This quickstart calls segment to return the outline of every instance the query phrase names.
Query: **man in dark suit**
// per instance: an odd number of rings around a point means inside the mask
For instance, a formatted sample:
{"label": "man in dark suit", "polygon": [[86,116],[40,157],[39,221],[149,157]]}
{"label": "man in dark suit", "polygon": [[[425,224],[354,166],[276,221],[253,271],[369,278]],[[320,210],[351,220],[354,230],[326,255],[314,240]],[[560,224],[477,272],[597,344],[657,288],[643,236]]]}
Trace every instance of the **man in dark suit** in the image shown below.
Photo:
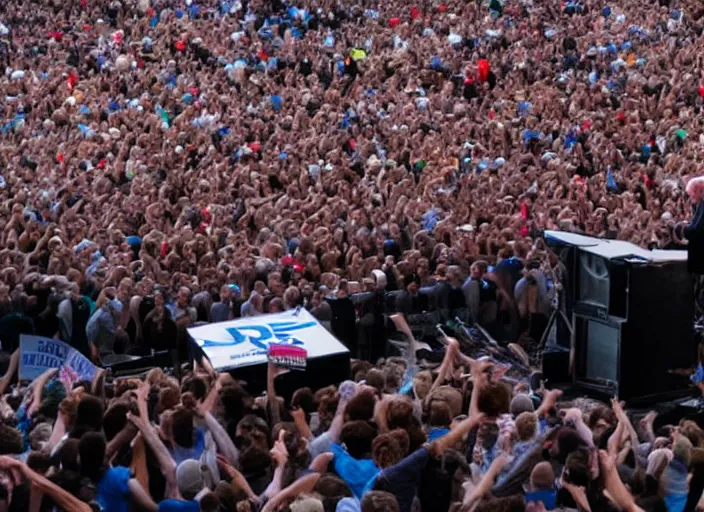
{"label": "man in dark suit", "polygon": [[694,213],[688,225],[680,222],[673,231],[675,242],[681,243],[683,237],[688,240],[687,248],[688,254],[687,268],[694,278],[694,289],[696,313],[698,317],[704,313],[704,189],[704,177],[697,177],[687,183],[686,191],[693,203]]}
{"label": "man in dark suit", "polygon": [[699,177],[693,179],[688,182],[686,190],[694,206],[695,210],[692,218],[689,223],[683,229],[684,236],[688,241],[688,269],[690,273],[697,275],[704,275],[704,177]]}
{"label": "man in dark suit", "polygon": [[396,311],[405,315],[409,315],[421,313],[423,310],[421,297],[419,293],[419,288],[420,278],[415,274],[410,274],[404,277],[404,290],[396,297],[395,306]]}

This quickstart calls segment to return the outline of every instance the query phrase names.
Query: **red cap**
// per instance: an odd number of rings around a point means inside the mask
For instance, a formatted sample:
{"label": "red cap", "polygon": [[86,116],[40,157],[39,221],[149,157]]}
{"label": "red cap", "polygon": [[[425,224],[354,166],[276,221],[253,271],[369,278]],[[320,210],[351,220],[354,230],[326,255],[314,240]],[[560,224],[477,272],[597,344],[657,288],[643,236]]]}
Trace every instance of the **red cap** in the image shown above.
{"label": "red cap", "polygon": [[399,25],[400,21],[401,20],[397,17],[394,17],[389,19],[389,26],[392,28],[394,28]]}
{"label": "red cap", "polygon": [[261,149],[261,145],[259,141],[255,141],[251,143],[248,146],[252,151],[257,152]]}
{"label": "red cap", "polygon": [[59,164],[63,163],[64,159],[64,155],[62,153],[58,153],[56,156],[56,160]]}
{"label": "red cap", "polygon": [[443,4],[442,4],[438,6],[438,11],[442,13],[443,12],[447,11],[447,5]]}
{"label": "red cap", "polygon": [[151,7],[149,7],[146,11],[147,16],[151,17],[150,18],[154,16],[155,12],[153,8]]}
{"label": "red cap", "polygon": [[105,168],[107,164],[107,160],[103,159],[98,162],[97,166],[99,169],[103,169]]}
{"label": "red cap", "polygon": [[293,256],[290,254],[285,254],[281,259],[281,264],[284,266],[288,266],[292,264],[293,262]]}
{"label": "red cap", "polygon": [[185,43],[185,42],[178,40],[175,44],[175,48],[179,51],[183,52],[184,51],[186,46]]}
{"label": "red cap", "polygon": [[416,19],[418,18],[420,14],[418,8],[414,6],[413,5],[410,9],[410,13],[411,19],[415,20]]}
{"label": "red cap", "polygon": [[299,263],[294,263],[293,267],[294,271],[298,273],[302,273],[304,269],[303,265]]}

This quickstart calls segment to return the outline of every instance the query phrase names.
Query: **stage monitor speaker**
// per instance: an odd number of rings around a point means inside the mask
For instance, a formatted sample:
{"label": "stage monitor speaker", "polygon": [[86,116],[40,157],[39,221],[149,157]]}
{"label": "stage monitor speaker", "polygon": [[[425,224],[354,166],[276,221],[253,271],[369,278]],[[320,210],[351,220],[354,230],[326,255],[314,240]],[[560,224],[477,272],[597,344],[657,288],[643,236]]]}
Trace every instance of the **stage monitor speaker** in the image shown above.
{"label": "stage monitor speaker", "polygon": [[[552,232],[552,236],[545,235],[549,246],[557,250],[568,277],[563,284],[574,331],[574,383],[599,394],[614,396],[633,402],[664,400],[686,394],[691,388],[687,378],[673,374],[671,370],[690,368],[696,365],[697,344],[694,335],[694,293],[692,276],[687,272],[686,258],[680,251],[666,252],[651,252],[625,242],[603,240],[577,235]],[[560,339],[559,344],[564,346],[567,340]]]}
{"label": "stage monitor speaker", "polygon": [[570,355],[570,350],[559,347],[549,347],[543,352],[542,361],[542,372],[546,382],[549,387],[556,383],[564,383],[569,381],[570,377],[569,371]]}

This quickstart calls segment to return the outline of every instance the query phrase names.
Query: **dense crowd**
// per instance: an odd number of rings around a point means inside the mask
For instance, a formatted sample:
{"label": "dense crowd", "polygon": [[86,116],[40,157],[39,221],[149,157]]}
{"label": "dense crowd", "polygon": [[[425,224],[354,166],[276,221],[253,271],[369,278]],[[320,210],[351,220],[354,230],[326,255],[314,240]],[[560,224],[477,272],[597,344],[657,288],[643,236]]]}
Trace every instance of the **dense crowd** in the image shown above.
{"label": "dense crowd", "polygon": [[[535,0],[368,2],[224,0],[2,0],[0,10],[0,336],[10,366],[0,382],[0,510],[222,510],[361,511],[462,510],[694,510],[704,489],[704,432],[691,422],[654,429],[652,413],[636,423],[615,399],[610,406],[560,402],[560,392],[507,383],[501,368],[467,358],[451,340],[434,373],[402,359],[352,363],[354,380],[320,390],[298,389],[289,403],[275,396],[276,367],[270,367],[266,397],[251,397],[246,385],[201,363],[180,382],[155,369],[144,378],[107,382],[103,372],[92,382],[72,382],[50,371],[27,386],[17,381],[19,334],[60,338],[99,364],[117,352],[173,348],[189,326],[305,306],[323,322],[331,319],[329,300],[376,289],[381,279],[395,298],[389,308],[409,316],[431,309],[464,311],[502,341],[540,338],[563,270],[540,236],[545,229],[575,231],[659,248],[704,247],[694,233],[704,222],[701,186],[692,186],[702,146],[704,4],[696,0],[543,2]],[[699,206],[692,225],[680,229],[691,213],[687,192]],[[690,268],[704,265],[704,258],[690,258]]]}
{"label": "dense crowd", "polygon": [[406,359],[391,358],[375,366],[359,360],[353,364],[354,379],[313,392],[310,388],[298,388],[288,404],[276,394],[276,378],[282,370],[269,364],[266,395],[255,397],[228,374],[216,374],[205,360],[179,382],[156,368],[144,377],[107,382],[103,371],[91,382],[74,382],[51,369],[26,387],[7,393],[19,361],[15,355],[0,385],[3,421],[0,425],[0,505],[5,510],[129,511],[263,511],[354,512],[579,510],[584,511],[694,511],[704,490],[704,431],[692,421],[655,428],[656,413],[649,413],[636,424],[616,398],[609,406],[582,400],[562,402],[561,391],[504,382],[505,368],[464,356],[457,341],[450,338],[440,367],[433,373],[410,366]]}
{"label": "dense crowd", "polygon": [[[703,143],[700,112],[704,97],[700,65],[704,8],[697,1],[623,2],[617,5],[589,0],[549,3],[523,1],[387,3],[377,5],[307,2],[296,4],[229,0],[39,1],[5,1],[0,6],[0,60],[6,72],[0,84],[4,109],[0,137],[1,300],[4,312],[48,317],[47,331],[53,331],[58,305],[47,299],[51,290],[96,302],[102,293],[105,310],[95,329],[126,328],[141,299],[159,289],[177,324],[213,319],[209,306],[233,295],[242,300],[232,312],[219,306],[217,319],[240,315],[242,301],[250,314],[315,303],[351,282],[362,287],[373,269],[383,270],[395,288],[466,280],[475,261],[488,270],[508,260],[545,270],[556,267],[539,239],[544,228],[573,230],[666,249],[683,244],[675,225],[690,216],[685,186],[696,173],[696,156]],[[504,312],[522,308],[512,281],[494,279]],[[128,337],[131,345],[141,341],[144,327],[136,324]],[[71,331],[68,307],[58,313],[65,331]],[[159,329],[163,315],[156,312],[149,321]],[[527,309],[542,309],[533,299]]]}

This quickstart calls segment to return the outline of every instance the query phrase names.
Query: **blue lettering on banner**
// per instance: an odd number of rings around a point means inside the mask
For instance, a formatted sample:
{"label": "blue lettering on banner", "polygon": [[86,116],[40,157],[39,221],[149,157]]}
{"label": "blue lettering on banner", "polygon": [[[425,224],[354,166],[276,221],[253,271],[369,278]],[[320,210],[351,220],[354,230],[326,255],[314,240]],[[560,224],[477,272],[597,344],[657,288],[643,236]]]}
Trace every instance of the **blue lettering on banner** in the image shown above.
{"label": "blue lettering on banner", "polygon": [[37,344],[37,351],[44,354],[53,355],[61,359],[65,359],[68,352],[66,346],[59,345],[58,343],[47,341],[39,341]]}
{"label": "blue lettering on banner", "polygon": [[81,380],[92,380],[95,374],[96,369],[94,365],[78,351],[74,352],[66,359],[65,364],[74,370]]}
{"label": "blue lettering on banner", "polygon": [[73,369],[81,380],[92,380],[96,372],[96,367],[83,355],[68,345],[60,341],[28,335],[22,335],[20,339],[20,364],[19,371],[21,380],[33,380],[47,370],[67,366]]}
{"label": "blue lettering on banner", "polygon": [[57,368],[61,366],[62,360],[58,358],[51,355],[43,354],[27,354],[23,356],[23,363],[28,366],[39,367],[44,369]]}
{"label": "blue lettering on banner", "polygon": [[266,350],[269,344],[273,343],[297,345],[304,345],[302,340],[290,336],[293,332],[313,327],[317,324],[312,321],[305,322],[287,321],[282,321],[259,325],[250,325],[238,327],[230,327],[225,329],[230,336],[232,340],[223,341],[203,340],[203,348],[229,346],[234,346],[239,345],[248,341],[253,345],[261,350]]}
{"label": "blue lettering on banner", "polygon": [[230,359],[232,360],[237,359],[241,359],[254,356],[262,355],[266,355],[267,351],[265,350],[258,349],[254,349],[240,354],[234,354],[230,355]]}

